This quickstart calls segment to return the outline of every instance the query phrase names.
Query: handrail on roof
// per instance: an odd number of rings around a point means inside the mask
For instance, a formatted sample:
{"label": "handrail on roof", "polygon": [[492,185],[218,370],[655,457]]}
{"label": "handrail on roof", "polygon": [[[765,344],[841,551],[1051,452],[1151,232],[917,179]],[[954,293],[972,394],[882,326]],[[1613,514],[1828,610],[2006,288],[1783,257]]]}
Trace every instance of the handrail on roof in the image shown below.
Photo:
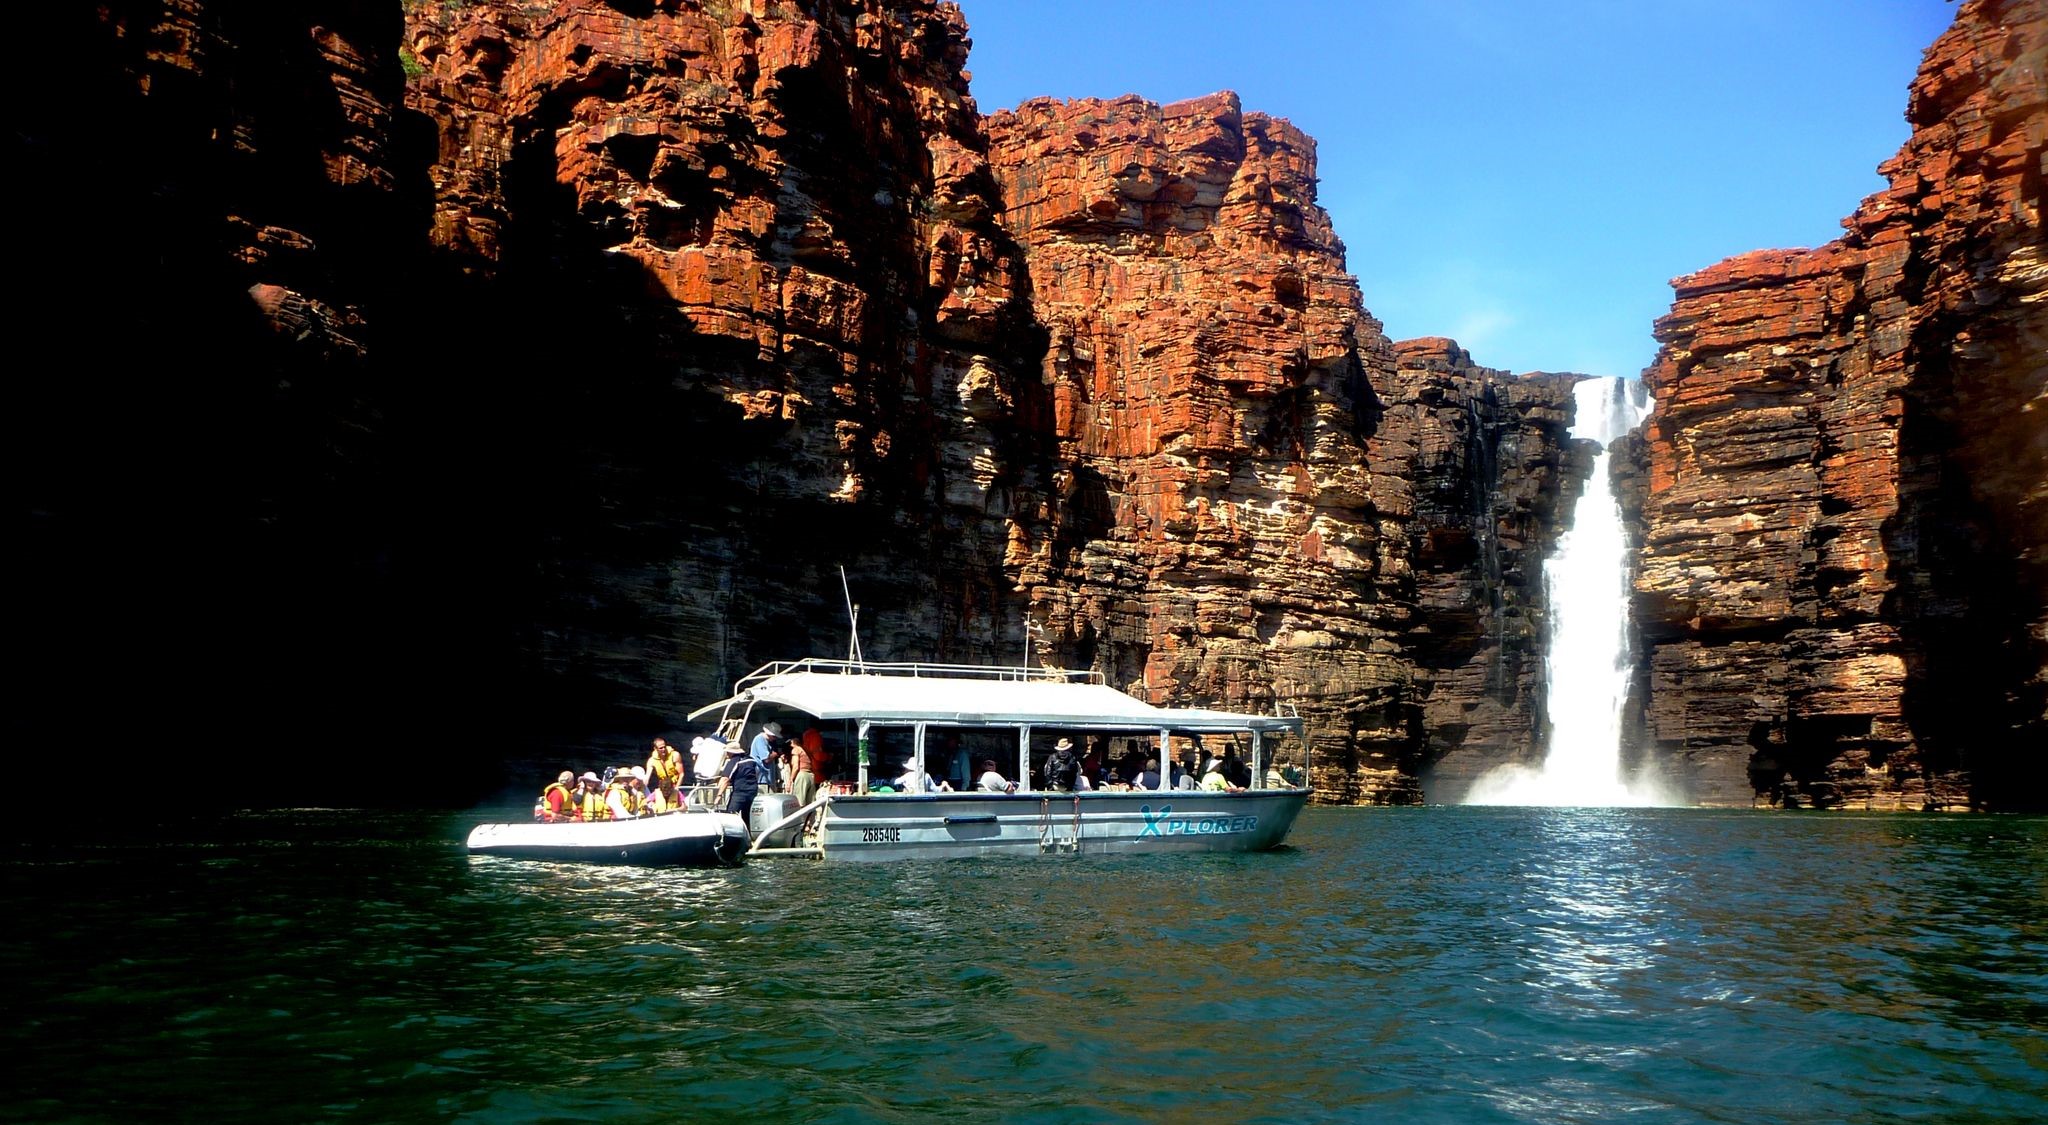
{"label": "handrail on roof", "polygon": [[1080,683],[1107,684],[1106,676],[1098,670],[1055,669],[1013,666],[948,664],[932,662],[881,662],[818,658],[805,658],[800,660],[771,662],[740,678],[734,685],[735,696],[752,685],[783,674],[802,672],[836,674],[897,676],[913,678],[924,676],[1029,682]]}

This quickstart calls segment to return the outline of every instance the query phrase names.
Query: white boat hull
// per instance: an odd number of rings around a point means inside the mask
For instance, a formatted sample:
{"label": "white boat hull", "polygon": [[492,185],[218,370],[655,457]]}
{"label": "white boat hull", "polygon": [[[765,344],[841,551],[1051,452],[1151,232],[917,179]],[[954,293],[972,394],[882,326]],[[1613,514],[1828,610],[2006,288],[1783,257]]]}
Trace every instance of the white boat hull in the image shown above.
{"label": "white boat hull", "polygon": [[470,853],[553,861],[652,866],[736,866],[743,862],[748,846],[747,828],[739,816],[720,812],[688,811],[624,821],[495,823],[478,825],[468,835],[467,846]]}
{"label": "white boat hull", "polygon": [[1309,794],[1305,789],[1225,793],[1184,791],[990,794],[984,793],[836,796],[826,805],[819,841],[824,859],[880,862],[920,858],[958,858],[999,855],[1110,854],[1161,852],[1261,851],[1281,845]]}

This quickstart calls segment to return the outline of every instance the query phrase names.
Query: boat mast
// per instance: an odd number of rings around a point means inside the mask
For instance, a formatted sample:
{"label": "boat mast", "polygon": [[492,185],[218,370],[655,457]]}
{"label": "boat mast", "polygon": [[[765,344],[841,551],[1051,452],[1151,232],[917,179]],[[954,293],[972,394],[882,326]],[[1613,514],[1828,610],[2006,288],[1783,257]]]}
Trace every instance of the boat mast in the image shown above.
{"label": "boat mast", "polygon": [[844,567],[842,564],[838,569],[842,580],[842,588],[850,622],[850,640],[848,661],[858,667],[865,665],[858,636],[858,617],[859,607],[851,601],[850,588]]}

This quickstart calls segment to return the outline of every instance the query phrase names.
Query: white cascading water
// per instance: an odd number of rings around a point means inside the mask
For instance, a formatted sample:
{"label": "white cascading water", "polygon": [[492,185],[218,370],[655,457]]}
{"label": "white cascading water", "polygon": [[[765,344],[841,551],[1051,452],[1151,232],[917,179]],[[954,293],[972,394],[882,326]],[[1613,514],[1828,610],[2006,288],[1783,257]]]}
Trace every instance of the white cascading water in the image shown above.
{"label": "white cascading water", "polygon": [[1544,576],[1552,623],[1550,647],[1545,659],[1551,739],[1541,769],[1507,765],[1480,777],[1465,800],[1468,804],[1575,806],[1644,806],[1670,803],[1651,784],[1625,785],[1620,776],[1620,725],[1629,678],[1627,553],[1620,511],[1609,480],[1609,442],[1635,429],[1649,411],[1650,399],[1640,383],[1613,378],[1595,378],[1574,385],[1575,414],[1570,436],[1600,443],[1587,485],[1553,554],[1545,561]]}

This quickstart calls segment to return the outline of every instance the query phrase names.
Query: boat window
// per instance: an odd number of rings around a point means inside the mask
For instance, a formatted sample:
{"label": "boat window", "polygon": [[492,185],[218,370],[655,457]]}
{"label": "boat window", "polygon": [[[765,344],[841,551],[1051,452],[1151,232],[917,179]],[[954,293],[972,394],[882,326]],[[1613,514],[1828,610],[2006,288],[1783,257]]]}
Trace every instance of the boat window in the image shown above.
{"label": "boat window", "polygon": [[926,729],[926,770],[935,778],[945,779],[957,790],[971,789],[981,776],[980,763],[985,760],[996,760],[1000,773],[1014,781],[1022,780],[1013,777],[1017,755],[1017,736],[1013,728],[954,728],[933,725]]}

